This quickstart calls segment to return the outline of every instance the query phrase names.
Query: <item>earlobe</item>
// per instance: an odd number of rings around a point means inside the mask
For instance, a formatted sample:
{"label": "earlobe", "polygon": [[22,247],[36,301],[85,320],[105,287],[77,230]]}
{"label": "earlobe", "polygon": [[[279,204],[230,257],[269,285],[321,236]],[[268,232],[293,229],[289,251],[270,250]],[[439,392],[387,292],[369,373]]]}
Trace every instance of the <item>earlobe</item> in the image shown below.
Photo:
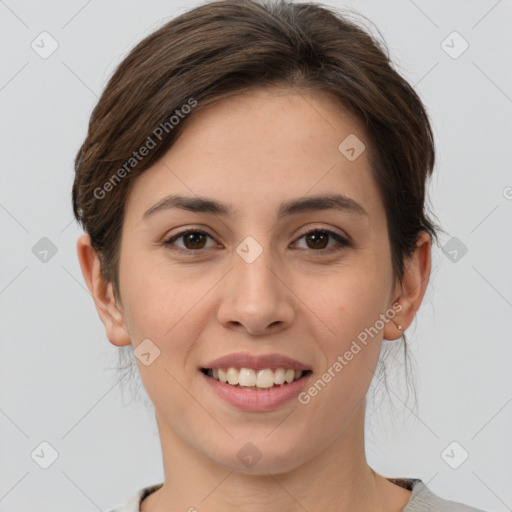
{"label": "earlobe", "polygon": [[119,309],[114,296],[112,283],[106,281],[101,271],[100,261],[98,256],[91,243],[89,234],[84,234],[77,240],[77,253],[84,279],[94,301],[99,316],[104,325],[107,337],[111,343],[117,346],[125,346],[131,343],[122,311]]}
{"label": "earlobe", "polygon": [[[394,340],[400,338],[406,329],[411,325],[423,299],[430,276],[431,266],[431,237],[427,232],[421,231],[417,238],[416,249],[409,259],[405,263],[405,269],[403,278],[395,294],[393,302],[396,314],[393,320],[387,324],[384,333],[384,339]],[[400,310],[397,312],[396,302],[400,304]]]}

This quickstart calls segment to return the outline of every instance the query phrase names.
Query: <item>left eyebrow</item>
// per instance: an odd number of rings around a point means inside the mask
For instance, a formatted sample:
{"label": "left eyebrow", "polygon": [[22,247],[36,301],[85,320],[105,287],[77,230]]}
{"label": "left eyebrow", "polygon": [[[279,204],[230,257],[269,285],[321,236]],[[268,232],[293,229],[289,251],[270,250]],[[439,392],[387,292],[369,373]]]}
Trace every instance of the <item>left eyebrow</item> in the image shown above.
{"label": "left eyebrow", "polygon": [[[341,194],[324,195],[310,196],[306,198],[295,199],[282,203],[279,207],[277,215],[278,220],[288,216],[304,212],[319,211],[333,209],[368,217],[370,216],[360,203],[349,197]],[[232,208],[225,203],[204,197],[190,197],[178,195],[170,195],[165,197],[149,208],[142,216],[143,220],[146,220],[155,214],[166,210],[176,208],[199,213],[207,213],[224,216],[231,216],[233,212]]]}

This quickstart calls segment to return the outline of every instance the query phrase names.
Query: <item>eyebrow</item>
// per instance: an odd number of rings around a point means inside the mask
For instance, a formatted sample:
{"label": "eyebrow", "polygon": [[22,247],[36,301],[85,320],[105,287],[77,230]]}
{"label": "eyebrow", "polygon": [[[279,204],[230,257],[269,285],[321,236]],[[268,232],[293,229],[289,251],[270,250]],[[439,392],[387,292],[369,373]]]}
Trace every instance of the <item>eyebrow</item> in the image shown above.
{"label": "eyebrow", "polygon": [[[320,211],[332,209],[368,217],[369,215],[362,205],[350,197],[340,194],[330,194],[326,195],[319,195],[287,201],[281,204],[278,210],[277,217],[279,221],[285,217],[304,212]],[[233,209],[225,203],[205,197],[190,197],[178,195],[170,195],[165,197],[152,206],[143,214],[142,219],[145,221],[157,213],[171,209],[177,208],[197,213],[208,213],[223,216],[233,216]]]}

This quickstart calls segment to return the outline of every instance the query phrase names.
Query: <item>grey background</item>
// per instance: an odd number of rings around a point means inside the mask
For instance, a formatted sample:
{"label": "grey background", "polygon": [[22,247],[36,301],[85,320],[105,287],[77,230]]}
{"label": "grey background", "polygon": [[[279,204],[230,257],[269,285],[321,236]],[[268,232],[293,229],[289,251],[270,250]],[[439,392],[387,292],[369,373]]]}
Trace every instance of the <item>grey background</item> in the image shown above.
{"label": "grey background", "polygon": [[[0,0],[0,131],[1,155],[0,217],[2,230],[0,288],[1,342],[0,373],[0,511],[108,510],[122,503],[139,488],[163,480],[159,442],[152,412],[118,383],[118,349],[109,343],[81,275],[74,247],[80,232],[72,218],[70,192],[73,179],[73,158],[84,137],[90,113],[115,66],[143,36],[198,2],[152,1],[72,0],[65,2]],[[330,1],[326,5],[355,8],[375,23],[384,37],[398,70],[416,87],[432,118],[438,150],[437,171],[430,190],[433,208],[448,236],[441,236],[442,243],[459,251],[456,263],[443,250],[433,247],[433,273],[424,303],[407,334],[415,364],[412,370],[417,389],[418,407],[406,394],[403,366],[397,365],[396,378],[389,381],[392,406],[368,404],[367,453],[371,467],[387,476],[420,477],[438,495],[491,511],[512,511],[512,373],[509,368],[512,360],[512,183],[511,160],[512,108],[512,71],[510,66],[512,3],[506,0],[458,1],[395,0],[391,2],[367,1],[352,2]],[[31,43],[42,45],[40,33],[46,30],[59,46],[46,60],[33,50]],[[59,454],[48,470],[39,466],[51,453],[44,440]],[[40,239],[47,237],[58,251],[41,261],[48,243]],[[451,32],[456,31],[470,44],[465,53],[453,58],[464,46]],[[447,464],[459,461],[464,449],[470,456],[455,470]],[[462,258],[461,243],[468,249]]]}

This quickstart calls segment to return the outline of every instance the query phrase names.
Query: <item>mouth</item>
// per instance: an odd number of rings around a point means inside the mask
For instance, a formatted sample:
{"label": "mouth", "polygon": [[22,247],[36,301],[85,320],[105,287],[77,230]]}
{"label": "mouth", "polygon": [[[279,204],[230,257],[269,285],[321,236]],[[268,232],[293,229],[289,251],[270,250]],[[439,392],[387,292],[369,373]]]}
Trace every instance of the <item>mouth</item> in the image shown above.
{"label": "mouth", "polygon": [[310,370],[303,370],[288,368],[269,368],[259,369],[229,367],[225,368],[201,368],[200,371],[208,377],[212,379],[237,388],[255,391],[262,391],[280,388],[283,388],[294,382],[308,377],[313,372]]}

